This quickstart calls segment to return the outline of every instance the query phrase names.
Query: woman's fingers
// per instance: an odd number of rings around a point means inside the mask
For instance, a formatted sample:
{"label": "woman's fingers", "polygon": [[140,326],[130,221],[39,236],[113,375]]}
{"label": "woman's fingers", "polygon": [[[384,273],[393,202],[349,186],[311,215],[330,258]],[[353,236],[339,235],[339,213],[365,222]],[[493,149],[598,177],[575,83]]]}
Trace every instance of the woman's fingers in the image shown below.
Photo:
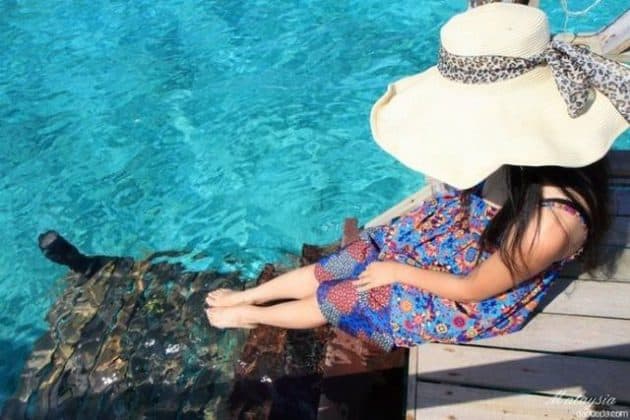
{"label": "woman's fingers", "polygon": [[372,281],[359,279],[352,282],[356,289],[361,292],[361,291],[365,291],[370,289],[375,286],[370,282]]}
{"label": "woman's fingers", "polygon": [[366,291],[377,286],[376,282],[374,278],[370,276],[367,268],[358,275],[357,279],[352,281],[352,283],[358,291]]}

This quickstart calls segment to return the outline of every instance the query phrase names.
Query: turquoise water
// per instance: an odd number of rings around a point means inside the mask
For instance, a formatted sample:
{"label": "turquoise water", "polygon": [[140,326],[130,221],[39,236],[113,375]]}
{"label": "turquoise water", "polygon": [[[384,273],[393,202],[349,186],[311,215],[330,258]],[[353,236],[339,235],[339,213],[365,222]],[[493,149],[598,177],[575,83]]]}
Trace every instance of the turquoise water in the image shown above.
{"label": "turquoise water", "polygon": [[[326,243],[339,238],[344,216],[354,215],[363,223],[422,186],[422,177],[392,160],[371,141],[367,120],[370,107],[389,81],[434,64],[439,27],[450,15],[465,9],[465,1],[278,1],[92,1],[0,1],[0,218],[5,232],[0,254],[0,404],[14,390],[22,364],[36,338],[47,328],[44,316],[61,289],[55,280],[66,271],[42,258],[35,240],[44,229],[56,229],[86,252],[142,257],[155,250],[184,249],[205,255],[189,265],[191,269],[241,270],[251,279],[266,261],[286,260],[287,254],[299,252],[302,243]],[[570,29],[593,30],[623,10],[622,1],[604,0],[588,17],[569,20]],[[541,3],[550,12],[555,31],[561,29],[563,17],[556,0]],[[617,141],[615,148],[630,148],[628,135]],[[569,2],[578,10],[588,3]]]}

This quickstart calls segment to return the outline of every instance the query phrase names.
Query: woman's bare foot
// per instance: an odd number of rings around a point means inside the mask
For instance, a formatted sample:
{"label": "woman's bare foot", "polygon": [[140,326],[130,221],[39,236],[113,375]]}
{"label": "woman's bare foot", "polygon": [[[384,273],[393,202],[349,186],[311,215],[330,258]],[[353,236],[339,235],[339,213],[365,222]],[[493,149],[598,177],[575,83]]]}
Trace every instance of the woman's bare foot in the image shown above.
{"label": "woman's bare foot", "polygon": [[239,305],[244,304],[254,304],[253,300],[249,299],[246,291],[240,291],[221,288],[208,293],[206,298],[206,302],[209,306],[216,307],[227,307]]}
{"label": "woman's bare foot", "polygon": [[255,328],[256,324],[247,322],[244,316],[246,311],[249,309],[250,305],[237,305],[239,306],[206,308],[206,314],[210,324],[217,328],[243,328],[248,329]]}

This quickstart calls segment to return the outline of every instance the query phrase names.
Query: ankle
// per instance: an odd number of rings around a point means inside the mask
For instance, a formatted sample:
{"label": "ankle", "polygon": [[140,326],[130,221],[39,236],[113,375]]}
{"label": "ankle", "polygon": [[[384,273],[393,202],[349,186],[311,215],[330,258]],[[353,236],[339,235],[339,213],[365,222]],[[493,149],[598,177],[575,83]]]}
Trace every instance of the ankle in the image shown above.
{"label": "ankle", "polygon": [[259,315],[257,312],[258,307],[251,305],[244,305],[241,310],[239,316],[240,314],[240,322],[247,324],[255,324],[259,322]]}
{"label": "ankle", "polygon": [[259,287],[253,287],[255,288],[247,289],[243,290],[242,294],[241,295],[240,304],[254,305],[255,304],[259,303],[259,301],[260,297],[259,297],[256,289]]}

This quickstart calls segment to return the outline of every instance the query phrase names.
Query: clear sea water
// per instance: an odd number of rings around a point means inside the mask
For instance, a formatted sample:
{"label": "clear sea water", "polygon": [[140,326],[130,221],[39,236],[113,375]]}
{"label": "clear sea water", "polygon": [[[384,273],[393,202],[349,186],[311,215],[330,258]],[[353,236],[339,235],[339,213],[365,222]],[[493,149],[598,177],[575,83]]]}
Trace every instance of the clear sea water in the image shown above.
{"label": "clear sea water", "polygon": [[[287,254],[298,253],[302,243],[327,243],[340,237],[343,217],[353,215],[365,222],[422,186],[424,179],[387,156],[370,140],[368,110],[390,80],[422,70],[435,62],[439,26],[451,15],[466,8],[465,0],[441,0],[384,2],[373,0],[251,0],[74,1],[0,0],[0,219],[4,232],[0,247],[0,404],[14,391],[22,365],[35,339],[47,328],[44,317],[61,290],[56,280],[66,271],[42,258],[35,241],[40,232],[53,227],[86,252],[142,257],[155,250],[189,250],[206,256],[190,264],[190,269],[242,270],[245,276],[253,279],[265,261],[285,261]],[[586,17],[570,18],[567,28],[580,31],[596,30],[624,10],[624,1],[604,0]],[[557,0],[546,0],[541,5],[550,14],[554,31],[562,29],[564,16]],[[630,137],[626,133],[613,147],[630,149]],[[569,0],[571,8],[581,9],[591,2]]]}

